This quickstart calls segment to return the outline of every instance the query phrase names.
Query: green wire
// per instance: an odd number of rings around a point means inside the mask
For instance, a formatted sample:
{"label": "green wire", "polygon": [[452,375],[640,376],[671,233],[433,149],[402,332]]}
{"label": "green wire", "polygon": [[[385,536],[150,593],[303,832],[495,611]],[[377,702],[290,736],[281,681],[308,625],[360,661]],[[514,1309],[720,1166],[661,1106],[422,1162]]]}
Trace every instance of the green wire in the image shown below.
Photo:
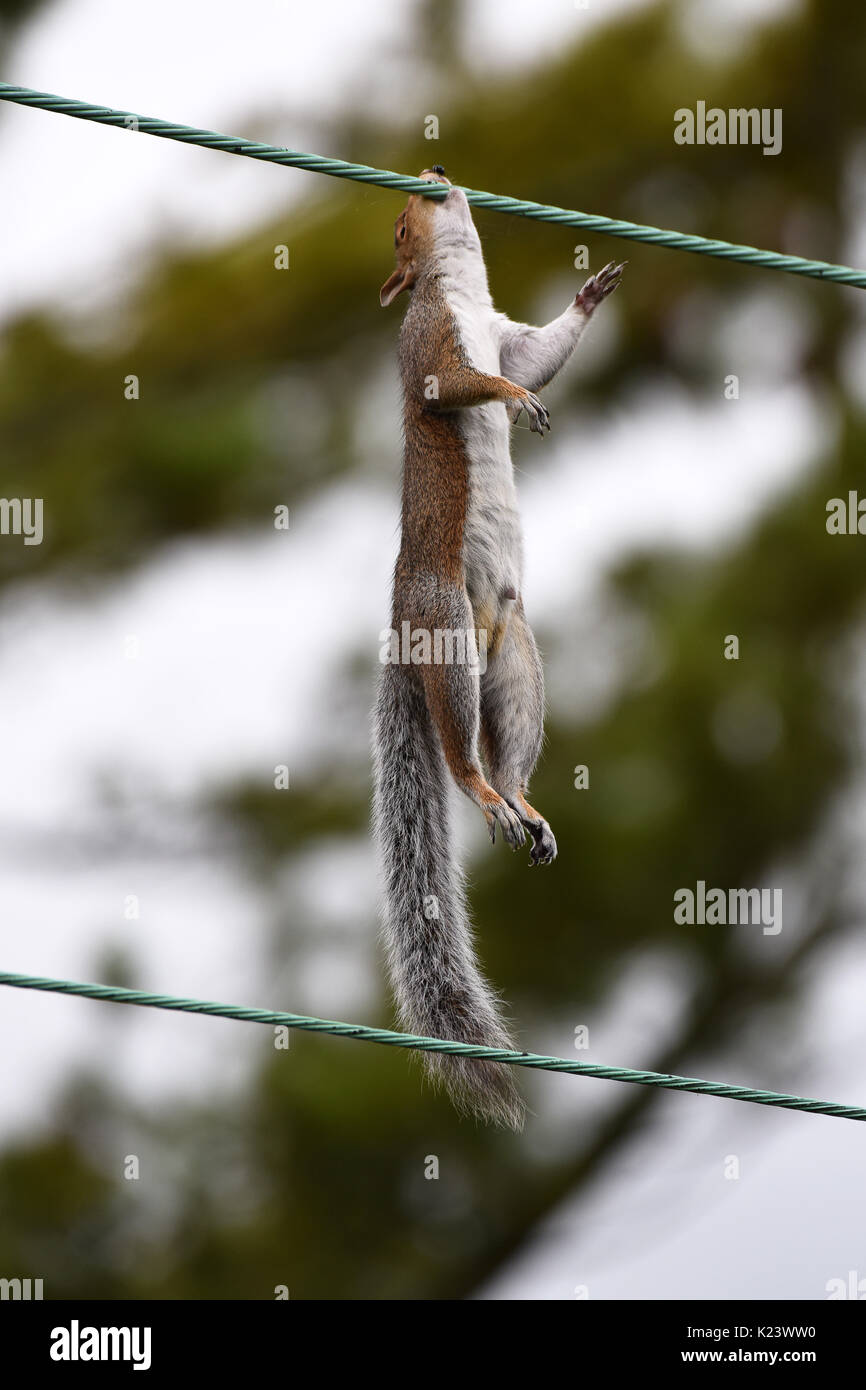
{"label": "green wire", "polygon": [[[482,1047],[276,1011],[259,1010],[95,984],[88,984],[0,972],[0,984],[120,1003],[248,1021],[346,1037],[420,1051],[431,1051],[539,1069],[701,1094],[866,1122],[865,1108],[660,1073],[577,1062],[529,1053]],[[16,86],[0,82],[0,99],[75,117],[288,166],[435,198],[447,196],[445,186],[367,166],[257,143]],[[865,288],[866,273],[849,267],[777,253],[465,188],[469,203],[493,210],[668,247]]]}
{"label": "green wire", "polygon": [[[359,164],[289,150],[85,102],[0,82],[0,99],[107,125],[123,127],[160,137],[257,159],[439,199],[448,195],[446,186]],[[470,203],[483,208],[623,238],[858,287],[866,288],[866,272],[851,267],[803,258],[606,217],[466,188],[462,189]]]}
{"label": "green wire", "polygon": [[487,1060],[512,1065],[694,1093],[866,1122],[866,1108],[674,1075],[587,1063],[531,1053],[484,1047],[278,1011],[251,1008],[144,992],[127,988],[0,972],[0,985],[188,1013],[206,1015],[328,1034],[403,1048]]}

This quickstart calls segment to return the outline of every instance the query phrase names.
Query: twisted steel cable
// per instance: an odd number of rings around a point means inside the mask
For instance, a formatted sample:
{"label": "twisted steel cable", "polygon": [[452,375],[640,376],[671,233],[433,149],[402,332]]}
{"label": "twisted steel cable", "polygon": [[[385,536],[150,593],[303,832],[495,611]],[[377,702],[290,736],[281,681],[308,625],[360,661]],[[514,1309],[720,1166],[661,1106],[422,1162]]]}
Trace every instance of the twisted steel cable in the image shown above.
{"label": "twisted steel cable", "polygon": [[688,1077],[563,1059],[531,1053],[479,1046],[273,1010],[260,1009],[152,993],[120,987],[0,972],[0,985],[111,1002],[291,1028],[413,1050],[443,1053],[536,1069],[687,1092],[866,1122],[866,1108]]}
{"label": "twisted steel cable", "polygon": [[[6,83],[0,83],[0,99],[68,116],[260,160],[437,199],[447,196],[447,187],[370,166],[254,142],[239,138]],[[866,287],[866,272],[854,268],[675,231],[463,187],[469,203],[482,208],[622,238],[862,288]]]}

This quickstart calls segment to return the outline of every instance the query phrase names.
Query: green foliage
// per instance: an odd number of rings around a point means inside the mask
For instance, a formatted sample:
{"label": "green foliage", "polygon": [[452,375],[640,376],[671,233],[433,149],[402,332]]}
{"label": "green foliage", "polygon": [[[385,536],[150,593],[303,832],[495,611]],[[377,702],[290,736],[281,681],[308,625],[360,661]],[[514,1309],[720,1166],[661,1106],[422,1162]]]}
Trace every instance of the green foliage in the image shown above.
{"label": "green foliage", "polygon": [[[699,878],[720,884],[760,882],[768,865],[798,858],[846,780],[853,756],[837,685],[838,654],[863,612],[863,569],[856,543],[826,536],[823,503],[861,481],[864,424],[834,378],[840,340],[857,319],[856,291],[799,282],[785,290],[807,307],[814,325],[801,380],[834,402],[841,435],[820,469],[726,554],[639,557],[611,579],[609,601],[646,635],[611,706],[580,720],[558,705],[532,797],[554,823],[562,857],[553,871],[529,874],[499,851],[473,865],[473,898],[485,962],[513,1006],[525,1044],[569,1050],[574,1019],[598,1003],[632,955],[663,944],[698,969],[700,996],[663,1064],[725,1039],[750,1007],[792,998],[794,972],[753,968],[734,955],[731,935],[678,928],[672,921],[672,891]],[[561,1198],[582,1185],[653,1100],[626,1096],[613,1119],[542,1157],[530,1144],[475,1129],[421,1088],[418,1069],[399,1053],[306,1036],[263,1058],[247,1097],[220,1110],[143,1115],[96,1088],[55,1132],[0,1156],[0,1269],[45,1269],[53,1295],[268,1298],[279,1283],[301,1298],[457,1297],[494,1270]],[[85,349],[46,315],[14,323],[1,342],[0,421],[6,495],[42,495],[55,526],[40,549],[2,551],[0,581],[96,574],[143,562],[168,539],[263,520],[276,496],[292,505],[358,467],[386,469],[396,490],[397,420],[392,451],[360,458],[352,426],[362,399],[393,357],[398,315],[381,313],[375,296],[391,265],[390,230],[400,202],[386,191],[312,182],[308,203],[228,248],[166,260],[148,279],[108,347]],[[532,70],[492,80],[464,65],[460,88],[444,105],[437,156],[458,182],[836,261],[845,256],[844,172],[862,123],[860,84],[866,15],[853,1],[829,9],[815,0],[735,57],[707,64],[686,48],[671,3],[623,21]],[[556,421],[563,427],[589,406],[627,410],[639,391],[674,378],[698,400],[720,392],[714,330],[728,304],[760,285],[762,272],[636,245],[618,305],[623,329],[615,354],[591,379],[562,389]],[[224,791],[211,807],[241,830],[249,865],[277,873],[317,841],[366,834],[366,766],[351,760],[279,799],[244,785]],[[494,295],[515,316],[530,316],[552,281],[572,276],[574,232],[479,213]],[[752,149],[675,147],[671,135],[673,110],[710,94],[719,105],[755,103],[785,109],[785,153],[771,161]],[[87,1150],[94,1114],[103,1128],[135,1126],[158,1153],[159,1194],[134,1198]],[[424,139],[352,113],[336,146],[342,155],[414,173],[431,161]],[[735,761],[718,733],[719,707],[770,711],[779,739],[750,762]],[[700,304],[709,350],[684,362],[673,329],[679,312]],[[580,687],[583,656],[575,633],[551,629],[542,645]],[[360,727],[371,692],[353,666],[346,696]],[[238,1171],[245,1200],[219,1197],[218,1174]],[[535,1084],[568,1089],[579,1112],[585,1081],[555,1077]],[[291,240],[292,271],[273,269],[273,246]],[[450,6],[438,61],[444,65],[459,15]],[[722,659],[725,634],[739,633],[743,660]],[[591,792],[574,790],[571,768],[590,765]],[[590,248],[594,267],[617,250],[599,237]],[[127,373],[140,376],[141,400],[123,399]],[[186,1155],[184,1180],[173,1179],[167,1152]],[[428,1153],[440,1157],[440,1181],[423,1178]],[[754,1051],[754,1083],[772,1084]],[[312,431],[300,407],[319,402]],[[152,1228],[147,1201],[161,1208]]]}

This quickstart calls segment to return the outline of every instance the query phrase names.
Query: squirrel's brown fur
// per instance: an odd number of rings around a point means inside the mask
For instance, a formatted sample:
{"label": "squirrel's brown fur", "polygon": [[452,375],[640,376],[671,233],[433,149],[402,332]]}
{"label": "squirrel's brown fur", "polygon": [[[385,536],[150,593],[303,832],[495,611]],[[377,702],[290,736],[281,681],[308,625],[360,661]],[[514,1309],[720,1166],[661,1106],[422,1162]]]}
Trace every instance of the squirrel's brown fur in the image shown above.
{"label": "squirrel's brown fur", "polygon": [[[544,697],[540,658],[522,606],[522,543],[509,453],[509,422],[523,412],[539,435],[549,428],[547,410],[535,394],[567,360],[596,304],[618,285],[622,267],[609,266],[590,280],[562,316],[544,329],[514,324],[492,308],[478,236],[463,191],[451,189],[442,201],[412,194],[395,227],[396,269],[380,291],[383,306],[407,289],[411,297],[399,340],[404,406],[404,450],[401,543],[394,574],[391,639],[380,683],[375,719],[375,826],[385,881],[384,927],[390,972],[403,1027],[414,1033],[496,1048],[513,1048],[495,995],[477,967],[459,867],[450,844],[447,772],[483,813],[493,840],[498,826],[513,849],[532,836],[531,863],[551,863],[557,852],[551,828],[524,796],[541,747]],[[443,1083],[457,1104],[488,1120],[520,1129],[525,1111],[509,1066],[499,1063],[424,1052],[430,1076]],[[438,167],[420,176],[448,184]],[[411,659],[398,637],[411,635]],[[479,741],[484,751],[487,776],[479,763]],[[463,659],[452,659],[461,636]]]}

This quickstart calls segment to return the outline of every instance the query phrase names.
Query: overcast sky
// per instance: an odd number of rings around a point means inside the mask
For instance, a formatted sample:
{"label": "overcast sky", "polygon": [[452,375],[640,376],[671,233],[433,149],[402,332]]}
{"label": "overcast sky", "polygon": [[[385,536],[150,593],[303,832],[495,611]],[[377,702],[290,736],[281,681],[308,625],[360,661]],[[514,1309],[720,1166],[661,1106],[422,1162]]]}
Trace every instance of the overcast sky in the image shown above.
{"label": "overcast sky", "polygon": [[[375,889],[366,848],[324,846],[293,887],[296,903],[311,892],[340,936],[339,953],[329,935],[292,984],[292,998],[266,998],[254,964],[266,906],[209,847],[209,827],[182,822],[183,799],[284,761],[300,770],[322,750],[327,731],[310,723],[308,710],[323,708],[343,656],[382,625],[397,501],[381,484],[343,482],[294,515],[290,543],[274,533],[205,539],[170,547],[99,595],[20,594],[0,615],[0,723],[15,734],[6,751],[0,793],[0,909],[6,968],[87,979],[106,945],[130,948],[146,984],[185,993],[363,1019],[379,997],[375,945],[350,933],[372,910]],[[621,1150],[610,1170],[485,1292],[487,1297],[568,1299],[585,1284],[591,1297],[823,1296],[826,1281],[863,1265],[863,1126],[677,1095],[657,1107],[652,1130]],[[811,467],[834,426],[820,404],[789,385],[807,328],[792,292],[756,281],[754,294],[717,328],[735,361],[749,361],[760,392],[702,408],[671,390],[590,425],[580,440],[554,434],[537,465],[520,440],[530,608],[547,621],[578,595],[590,604],[609,569],[637,546],[717,547],[731,544]],[[362,71],[389,97],[405,3],[303,5],[247,0],[242,16],[229,0],[157,0],[133,10],[112,0],[64,0],[47,10],[7,58],[5,80],[242,135],[258,114],[276,111],[272,141],[317,149],[318,128]],[[141,273],[157,245],[230,236],[303,193],[310,177],[28,110],[0,108],[0,184],[4,191],[0,317],[41,301],[81,311],[98,306]],[[5,992],[0,1016],[0,1124],[4,1133],[42,1121],[70,1065],[98,1059],[144,1100],[240,1086],[259,1054],[254,1030],[139,1013],[118,1032],[106,1007]],[[791,1069],[814,1093],[861,1102],[866,961],[853,947],[816,970],[803,1033],[821,1038],[818,1063],[805,1044]],[[521,63],[630,2],[534,0],[531,24],[523,0],[480,0],[468,33],[479,63]],[[149,858],[55,856],[55,831],[99,832],[99,778],[112,773],[154,798],[154,817],[142,812],[142,832],[176,833],[159,808],[163,797],[182,806],[177,832],[192,839],[179,861],[156,845]],[[677,996],[664,960],[651,961],[611,999],[597,1034],[606,1061],[640,1066],[648,1038]],[[687,20],[696,46],[744,41],[745,18],[780,8],[776,0],[727,0],[724,9],[695,0]],[[561,1077],[532,1079],[551,1106],[545,1124],[573,1124],[612,1098],[606,1084]],[[280,599],[310,584],[345,618],[345,643],[326,633],[316,647],[299,611]],[[584,350],[588,354],[615,350],[616,302]],[[122,920],[124,896],[141,894],[141,922]],[[741,1179],[724,1179],[724,1160],[740,1156]],[[140,653],[130,662],[123,646],[133,633]],[[722,1075],[760,1085],[767,1077]]]}

